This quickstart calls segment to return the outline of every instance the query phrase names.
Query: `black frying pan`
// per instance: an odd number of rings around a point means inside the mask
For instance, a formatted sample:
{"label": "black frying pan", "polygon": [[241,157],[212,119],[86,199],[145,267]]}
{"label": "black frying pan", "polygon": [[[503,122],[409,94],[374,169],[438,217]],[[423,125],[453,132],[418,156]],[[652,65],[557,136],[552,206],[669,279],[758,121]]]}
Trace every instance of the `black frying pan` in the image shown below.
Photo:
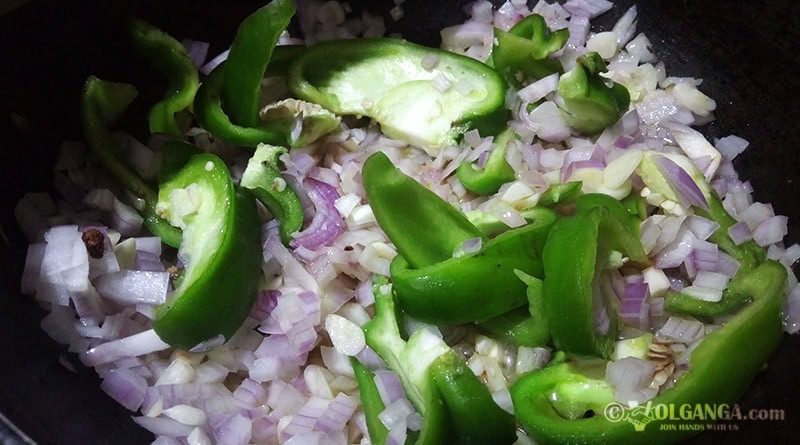
{"label": "black frying pan", "polygon": [[[212,42],[212,55],[224,49],[230,42],[241,19],[264,2],[258,1],[146,1],[34,0],[0,17],[0,172],[3,179],[0,227],[4,234],[0,244],[0,418],[0,443],[22,443],[25,435],[42,444],[145,444],[153,437],[130,421],[130,414],[100,391],[98,378],[38,329],[43,313],[18,292],[26,243],[13,218],[13,207],[25,191],[48,191],[51,183],[50,169],[60,140],[79,138],[77,107],[80,86],[88,74],[153,87],[150,94],[157,95],[164,81],[138,64],[127,49],[118,21],[127,14],[139,15],[179,38],[188,37]],[[792,0],[739,0],[723,2],[712,0],[639,0],[639,30],[646,32],[671,75],[705,78],[701,89],[717,101],[716,121],[703,130],[713,138],[735,133],[751,141],[751,148],[737,160],[737,169],[754,184],[757,199],[774,203],[776,212],[790,217],[788,244],[800,242],[800,173],[800,134],[796,126],[800,119],[797,103],[800,98],[800,61],[796,54],[800,30],[800,4]],[[735,424],[738,431],[704,433],[694,443],[740,442],[795,442],[800,423],[800,337],[788,337],[740,402],[742,408],[783,410],[785,421],[740,421]],[[464,20],[461,4],[467,1],[406,0],[404,19],[389,26],[415,42],[438,45],[438,29]],[[353,7],[386,13],[393,1],[351,0]],[[633,0],[619,0],[615,9],[596,23],[607,30]],[[11,111],[30,118],[33,132],[22,132],[11,126]],[[75,365],[77,373],[70,372],[59,361],[59,357]],[[15,1],[0,1],[0,11]],[[18,428],[24,433],[22,437],[11,431]]]}

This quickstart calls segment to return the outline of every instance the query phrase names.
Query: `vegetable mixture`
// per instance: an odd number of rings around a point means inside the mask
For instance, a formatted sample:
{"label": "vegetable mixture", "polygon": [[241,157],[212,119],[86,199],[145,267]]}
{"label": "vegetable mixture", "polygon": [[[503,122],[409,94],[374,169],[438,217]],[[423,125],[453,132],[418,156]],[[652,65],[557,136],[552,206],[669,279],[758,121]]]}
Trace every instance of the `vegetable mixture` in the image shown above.
{"label": "vegetable mixture", "polygon": [[[132,134],[115,125],[138,95],[137,87],[114,79],[87,78],[79,106],[85,141],[62,145],[60,198],[30,192],[15,211],[31,242],[21,289],[49,311],[42,328],[100,374],[103,390],[133,413],[134,421],[155,434],[155,444],[350,443],[674,443],[699,431],[661,426],[671,421],[635,408],[648,404],[733,404],[787,333],[797,332],[800,289],[791,268],[800,255],[800,245],[783,246],[787,219],[752,198],[749,183],[738,178],[731,161],[749,145],[736,135],[710,141],[694,127],[712,121],[715,102],[700,91],[698,79],[668,77],[645,35],[635,31],[637,8],[628,9],[610,31],[591,31],[590,20],[614,7],[605,0],[556,3],[508,1],[496,9],[486,0],[470,3],[468,22],[441,30],[442,48],[430,48],[385,35],[381,19],[366,13],[357,21],[337,2],[294,4],[291,0],[273,0],[243,21],[228,51],[206,63],[207,43],[177,39],[137,18],[129,22],[131,51],[168,80],[164,97],[149,107],[147,134]],[[286,33],[291,20],[298,19],[304,40]]]}

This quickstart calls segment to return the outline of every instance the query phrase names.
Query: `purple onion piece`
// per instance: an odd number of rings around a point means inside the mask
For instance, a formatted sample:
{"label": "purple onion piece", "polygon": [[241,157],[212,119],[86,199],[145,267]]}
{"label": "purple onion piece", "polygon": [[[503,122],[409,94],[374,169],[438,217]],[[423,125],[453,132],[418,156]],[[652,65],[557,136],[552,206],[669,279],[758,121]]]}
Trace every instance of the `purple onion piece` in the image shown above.
{"label": "purple onion piece", "polygon": [[315,206],[316,211],[310,225],[305,229],[295,235],[295,239],[289,243],[294,248],[301,246],[311,250],[324,246],[330,245],[345,229],[345,222],[341,215],[335,207],[334,203],[340,196],[334,187],[329,184],[307,177],[303,182],[303,186],[307,190],[309,198]]}
{"label": "purple onion piece", "polygon": [[683,206],[695,206],[708,211],[708,203],[702,191],[692,177],[681,167],[673,161],[665,156],[658,156],[656,162],[657,166],[670,186],[676,193]]}

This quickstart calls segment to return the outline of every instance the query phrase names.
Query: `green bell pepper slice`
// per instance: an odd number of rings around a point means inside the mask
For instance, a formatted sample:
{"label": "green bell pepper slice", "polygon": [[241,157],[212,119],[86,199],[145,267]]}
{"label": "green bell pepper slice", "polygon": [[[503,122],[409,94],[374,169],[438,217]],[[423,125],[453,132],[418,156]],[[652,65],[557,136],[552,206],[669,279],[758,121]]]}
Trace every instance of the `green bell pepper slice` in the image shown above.
{"label": "green bell pepper slice", "polygon": [[[630,96],[628,90],[620,84],[609,80],[599,75],[607,70],[605,62],[595,51],[579,57],[574,68],[560,77],[558,83],[557,92],[562,100],[558,104],[567,125],[579,132],[587,135],[591,135],[599,133],[619,120],[622,115],[627,111],[630,103]],[[611,86],[607,85],[611,81]]]}
{"label": "green bell pepper slice", "polygon": [[363,364],[355,357],[351,357],[350,361],[359,390],[359,395],[365,416],[370,442],[372,444],[380,445],[385,444],[388,434],[388,430],[379,418],[379,414],[386,408],[374,379],[375,375],[368,367]]}
{"label": "green bell pepper slice", "polygon": [[386,135],[407,141],[431,152],[456,143],[456,138],[475,124],[497,113],[507,114],[502,108],[507,87],[495,70],[479,61],[443,50],[417,45],[404,40],[391,38],[373,38],[322,42],[312,45],[291,63],[289,71],[289,86],[293,94],[300,98],[320,105],[338,115],[368,116],[378,122]]}
{"label": "green bell pepper slice", "polygon": [[468,239],[483,238],[483,234],[456,208],[419,183],[396,168],[388,157],[383,152],[376,152],[366,160],[362,169],[362,177],[368,201],[379,225],[411,267],[418,268],[438,263],[453,257],[454,252]]}
{"label": "green bell pepper slice", "polygon": [[139,93],[133,85],[102,80],[92,75],[85,82],[80,99],[80,118],[84,136],[91,150],[99,159],[105,169],[130,193],[144,202],[144,206],[136,209],[143,218],[144,225],[167,245],[178,247],[181,241],[181,232],[156,214],[157,190],[131,169],[122,159],[122,149],[112,136],[110,128],[121,116]]}
{"label": "green bell pepper slice", "polygon": [[550,340],[550,332],[548,322],[544,315],[544,306],[542,286],[542,280],[516,269],[515,273],[520,280],[527,285],[526,293],[529,307],[521,307],[478,324],[480,329],[496,337],[502,338],[518,346],[537,347],[545,346]]}
{"label": "green bell pepper slice", "polygon": [[[517,420],[538,443],[577,443],[592,444],[621,443],[642,444],[675,443],[699,432],[691,429],[661,427],[673,421],[658,414],[652,407],[662,406],[678,408],[686,404],[694,407],[698,405],[730,406],[739,398],[782,340],[781,310],[787,278],[786,268],[778,262],[770,260],[744,273],[737,275],[728,286],[735,292],[748,295],[751,302],[720,328],[709,333],[691,353],[688,371],[678,378],[675,384],[647,404],[633,410],[606,410],[606,403],[612,390],[598,378],[587,375],[584,369],[568,362],[556,363],[542,370],[525,375],[512,385],[511,392]],[[586,386],[583,390],[569,385],[576,382]],[[595,404],[587,405],[586,400],[593,400]],[[572,410],[564,410],[572,404]]]}
{"label": "green bell pepper slice", "polygon": [[[543,271],[541,255],[547,233],[555,218],[552,212],[525,226],[507,231],[490,240],[457,209],[395,167],[385,154],[378,152],[368,158],[362,170],[362,177],[368,200],[379,225],[398,249],[399,254],[391,263],[390,270],[395,290],[403,310],[417,319],[433,323],[452,324],[487,320],[527,303],[525,284],[516,277],[515,269],[534,276],[542,276]],[[482,245],[478,251],[461,256],[454,255],[467,240],[480,240]]]}
{"label": "green bell pepper slice", "polygon": [[257,198],[265,205],[270,212],[279,222],[279,229],[282,242],[287,245],[293,239],[292,235],[300,230],[304,221],[304,214],[302,204],[297,194],[281,175],[281,165],[280,156],[288,152],[286,148],[264,144],[260,144],[249,161],[240,181],[241,186],[252,191]]}
{"label": "green bell pepper slice", "polygon": [[225,63],[226,67],[221,89],[221,96],[226,113],[234,124],[245,127],[257,127],[259,120],[258,114],[261,95],[261,83],[279,38],[288,25],[295,12],[294,2],[290,0],[273,0],[248,16],[238,28]]}
{"label": "green bell pepper slice", "polygon": [[577,199],[582,193],[582,181],[574,181],[572,182],[554,184],[550,185],[542,194],[538,202],[539,206],[557,209],[566,208],[574,204]]}
{"label": "green bell pepper slice", "polygon": [[166,181],[174,175],[178,173],[180,170],[194,155],[203,153],[198,147],[190,143],[179,140],[171,139],[164,142],[161,150],[155,153],[161,158],[155,162],[160,162],[160,168],[158,174],[158,182],[161,183]]}
{"label": "green bell pepper slice", "polygon": [[164,98],[151,108],[149,114],[149,122],[150,132],[154,134],[165,133],[180,139],[184,135],[175,120],[175,114],[190,107],[199,86],[199,79],[197,70],[191,61],[184,46],[168,34],[142,20],[133,19],[130,26],[130,41],[135,51],[158,71],[167,77],[168,83]]}
{"label": "green bell pepper slice", "polygon": [[297,45],[276,46],[277,41],[288,25],[295,12],[294,3],[290,0],[273,0],[246,18],[238,29],[226,61],[215,68],[198,90],[194,103],[194,113],[199,123],[214,136],[238,146],[255,147],[260,143],[289,146],[303,146],[339,127],[340,118],[315,105],[292,99],[284,100],[260,110],[262,98],[262,80],[266,77],[286,77],[289,60],[304,52],[304,47]]}
{"label": "green bell pepper slice", "polygon": [[430,372],[434,383],[447,409],[449,419],[455,434],[455,440],[448,437],[447,444],[512,444],[516,439],[516,423],[514,416],[499,407],[494,401],[487,387],[478,379],[460,356],[452,349],[438,357],[431,363]]}
{"label": "green bell pepper slice", "polygon": [[494,28],[495,41],[492,51],[492,60],[496,69],[508,83],[517,87],[521,87],[525,81],[540,79],[549,75],[562,72],[561,64],[557,59],[549,57],[561,49],[569,39],[569,31],[565,28],[550,33],[543,17],[537,14],[531,14],[524,18],[516,24],[507,32]]}
{"label": "green bell pepper slice", "polygon": [[[427,328],[418,329],[406,341],[401,334],[402,316],[395,304],[392,288],[386,277],[376,276],[373,283],[376,314],[363,328],[367,344],[381,357],[388,367],[397,373],[408,398],[422,417],[421,430],[413,443],[420,445],[435,445],[456,443],[473,444],[490,443],[511,444],[516,438],[514,417],[497,406],[488,390],[469,369],[466,364],[442,339]],[[376,394],[369,387],[363,387],[367,390],[366,401],[373,413],[377,408]]]}
{"label": "green bell pepper slice", "polygon": [[[603,288],[600,276],[605,268],[621,266],[613,258],[614,252],[623,254],[635,262],[645,262],[647,258],[637,235],[617,217],[617,213],[603,207],[589,206],[569,217],[563,218],[556,222],[549,234],[544,249],[544,282],[543,286],[545,315],[549,323],[553,341],[557,349],[573,354],[611,358],[618,328],[617,313],[614,306],[615,300],[609,289]],[[609,320],[607,327],[595,326],[595,313],[604,310]]]}
{"label": "green bell pepper slice", "polygon": [[509,128],[495,138],[495,147],[490,154],[484,166],[480,168],[471,163],[464,162],[457,168],[457,176],[464,187],[473,192],[482,195],[490,195],[496,193],[503,184],[516,180],[516,175],[513,169],[504,157],[511,139],[515,136],[514,130]]}
{"label": "green bell pepper slice", "polygon": [[641,221],[637,215],[632,214],[626,206],[620,201],[608,195],[600,193],[584,194],[578,197],[575,202],[575,212],[581,212],[596,207],[601,207],[606,209],[612,213],[615,218],[624,225],[626,229],[634,234],[638,238],[639,236]]}
{"label": "green bell pepper slice", "polygon": [[167,301],[156,308],[153,327],[162,340],[177,348],[191,350],[204,343],[213,344],[230,339],[247,318],[257,294],[262,259],[260,229],[260,221],[253,196],[247,191],[234,186],[226,164],[214,154],[200,154],[191,158],[181,170],[160,186],[156,212],[171,224],[182,229],[183,237],[177,255],[185,266],[176,287],[167,297]]}
{"label": "green bell pepper slice", "polygon": [[535,247],[543,244],[551,225],[542,220],[504,233],[489,241],[478,251],[461,257],[455,257],[423,268],[411,268],[404,256],[398,255],[389,265],[396,295],[404,311],[416,319],[436,324],[458,324],[470,322],[482,322],[528,304],[526,284],[517,277],[516,270],[537,277],[543,276],[542,251]]}
{"label": "green bell pepper slice", "polygon": [[[249,127],[234,124],[223,108],[222,88],[227,70],[227,61],[214,69],[198,90],[194,104],[194,113],[199,123],[214,136],[233,144],[244,147],[255,147],[262,143],[292,147],[305,145],[334,130],[339,127],[340,118],[313,104],[292,99],[288,99],[268,106],[262,116],[263,123],[258,126]],[[265,76],[285,78],[288,62],[303,51],[303,47],[297,45],[277,46],[272,54]],[[296,120],[301,120],[301,125],[296,129]]]}

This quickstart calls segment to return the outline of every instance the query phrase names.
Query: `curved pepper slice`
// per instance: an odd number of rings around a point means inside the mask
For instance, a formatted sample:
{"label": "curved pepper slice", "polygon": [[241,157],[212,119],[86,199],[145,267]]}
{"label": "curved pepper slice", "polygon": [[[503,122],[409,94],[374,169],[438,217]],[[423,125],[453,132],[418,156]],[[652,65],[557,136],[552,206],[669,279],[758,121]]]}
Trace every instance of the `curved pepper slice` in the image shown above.
{"label": "curved pepper slice", "polygon": [[486,331],[495,336],[504,338],[519,346],[538,347],[545,346],[550,339],[549,325],[544,315],[544,307],[542,289],[542,280],[517,270],[516,274],[527,286],[528,307],[518,308],[478,324],[479,328]]}
{"label": "curved pepper slice", "polygon": [[[435,445],[456,443],[471,444],[502,444],[511,443],[516,439],[514,418],[494,402],[489,391],[472,372],[460,356],[444,342],[441,337],[425,327],[414,332],[406,342],[401,335],[402,316],[396,307],[391,287],[385,277],[376,277],[373,284],[376,312],[375,317],[363,326],[367,343],[384,361],[389,368],[397,372],[407,397],[422,417],[422,425],[415,443],[419,445]],[[373,413],[376,405],[374,390],[364,387],[372,400],[367,401]]]}
{"label": "curved pepper slice", "polygon": [[225,110],[233,123],[246,127],[257,127],[259,122],[258,114],[261,96],[261,83],[281,33],[285,30],[295,12],[294,2],[290,0],[273,0],[248,16],[239,26],[226,61],[225,77],[222,82],[221,93]]}
{"label": "curved pepper slice", "polygon": [[223,110],[221,98],[222,87],[225,76],[225,63],[215,68],[199,89],[194,102],[194,110],[195,116],[201,126],[214,136],[236,145],[247,147],[254,147],[261,143],[280,145],[287,144],[288,131],[267,127],[252,127],[240,126],[233,123]]}
{"label": "curved pepper slice", "polygon": [[[400,253],[391,263],[390,270],[395,292],[404,310],[417,319],[433,323],[452,324],[486,320],[526,304],[526,285],[515,276],[516,269],[534,276],[542,276],[541,253],[547,233],[555,218],[552,212],[528,225],[507,231],[490,241],[457,209],[395,167],[385,154],[378,152],[368,158],[361,172],[368,200],[378,222]],[[479,240],[483,245],[478,251],[462,256],[453,256],[467,240]]]}
{"label": "curved pepper slice", "polygon": [[369,204],[380,226],[406,260],[410,267],[419,268],[450,259],[465,240],[483,238],[483,234],[457,209],[420,184],[412,178],[404,174],[392,164],[391,160],[383,152],[377,152],[366,160],[362,169],[362,177]]}
{"label": "curved pepper slice", "polygon": [[150,132],[154,134],[159,133],[166,133],[182,139],[183,134],[175,120],[175,114],[191,106],[199,85],[198,73],[183,45],[168,34],[156,28],[143,20],[133,19],[130,27],[131,43],[134,49],[138,53],[157,70],[168,78],[168,85],[164,98],[153,106],[149,113]]}
{"label": "curved pepper slice", "polygon": [[366,420],[367,427],[371,444],[381,445],[385,443],[388,435],[388,430],[378,417],[381,412],[386,408],[374,379],[375,375],[368,367],[363,364],[355,357],[351,357],[350,361],[359,390],[359,396]]}
{"label": "curved pepper slice", "polygon": [[549,56],[562,48],[569,38],[569,30],[561,29],[550,33],[543,17],[537,14],[531,14],[523,19],[506,32],[496,28],[494,29],[495,41],[492,52],[492,60],[495,67],[507,82],[518,87],[523,85],[523,81],[540,79],[554,73],[560,73],[562,69],[560,61]]}
{"label": "curved pepper slice", "polygon": [[225,163],[217,156],[210,154],[195,155],[177,174],[161,185],[156,211],[163,217],[183,231],[183,238],[177,255],[185,267],[176,288],[167,297],[167,301],[156,309],[154,329],[162,340],[177,348],[190,350],[202,344],[214,345],[229,340],[248,316],[256,296],[262,259],[259,219],[254,198],[246,191],[235,188]]}
{"label": "curved pepper slice", "polygon": [[376,38],[322,42],[311,46],[292,62],[289,72],[289,87],[296,96],[321,105],[336,114],[368,116],[380,123],[383,132],[391,137],[402,139],[432,152],[455,142],[456,138],[475,122],[502,110],[506,86],[495,70],[476,60],[442,50],[417,45],[404,40],[388,38]]}
{"label": "curved pepper slice", "polygon": [[[293,137],[292,132],[292,124],[294,120],[288,123],[284,119],[276,120],[265,120],[264,125],[254,126],[246,126],[236,125],[226,113],[223,106],[222,90],[227,69],[227,61],[214,69],[198,90],[195,100],[193,110],[196,118],[201,125],[214,136],[236,145],[246,147],[255,147],[261,143],[276,145],[290,146],[299,145],[308,142],[308,137],[304,135]],[[267,75],[284,76],[288,61],[302,51],[302,46],[276,46],[267,70]],[[327,128],[334,128],[329,122],[324,122]]]}
{"label": "curved pepper slice", "polygon": [[[626,112],[630,103],[630,96],[628,90],[623,86],[599,75],[607,70],[605,63],[598,53],[592,52],[578,58],[574,68],[560,77],[557,88],[557,92],[561,100],[558,104],[566,123],[572,128],[581,133],[589,135],[598,133],[618,121],[622,114]],[[611,86],[607,86],[607,82],[611,82]]]}
{"label": "curved pepper slice", "polygon": [[[611,357],[618,328],[613,298],[603,284],[601,278],[602,271],[608,267],[619,267],[620,264],[609,264],[612,252],[621,252],[635,262],[643,262],[647,259],[637,235],[615,216],[620,212],[612,212],[606,208],[589,206],[570,217],[560,219],[552,228],[546,242],[543,255],[544,267],[544,307],[555,346],[559,349],[569,353],[607,358]],[[603,323],[603,313],[609,318]]]}
{"label": "curved pepper slice", "polygon": [[300,230],[304,220],[304,216],[302,204],[297,194],[281,175],[279,157],[289,151],[285,148],[264,144],[260,144],[249,161],[240,181],[241,186],[251,190],[254,194],[267,208],[274,217],[279,220],[281,241],[287,246],[292,239],[292,235]]}
{"label": "curved pepper slice", "polygon": [[439,395],[447,408],[449,418],[456,435],[456,440],[449,439],[447,443],[466,444],[510,444],[516,441],[516,423],[513,416],[499,407],[494,401],[488,388],[478,380],[473,372],[459,355],[452,349],[438,357],[431,363],[430,372]]}
{"label": "curved pepper slice", "polygon": [[[688,371],[678,378],[674,385],[655,398],[650,404],[631,410],[603,412],[611,389],[585,373],[581,367],[567,362],[552,365],[522,377],[510,388],[517,420],[538,443],[577,443],[592,444],[623,443],[640,444],[674,443],[698,433],[698,430],[661,427],[671,420],[662,418],[646,407],[663,405],[718,406],[733,404],[743,393],[782,339],[781,309],[787,278],[786,267],[775,261],[768,261],[746,273],[737,274],[728,286],[735,292],[748,295],[752,302],[720,328],[709,333],[691,353]],[[584,407],[584,412],[573,412],[568,417],[552,403],[556,399],[564,406]],[[592,383],[583,390],[571,386],[572,391],[565,390],[572,382]],[[590,407],[586,402],[592,398],[599,402]],[[593,415],[585,416],[590,408]],[[644,430],[636,431],[635,424]],[[613,414],[612,420],[605,414]]]}
{"label": "curved pepper slice", "polygon": [[460,257],[449,259],[423,268],[411,268],[405,257],[399,254],[391,263],[390,270],[396,295],[404,311],[416,319],[436,324],[459,324],[469,322],[482,322],[527,304],[527,286],[514,274],[518,270],[537,277],[542,277],[544,272],[540,251],[535,246],[543,244],[551,225],[547,222],[539,221],[504,233],[489,241],[477,252]]}
{"label": "curved pepper slice", "polygon": [[126,190],[144,201],[144,208],[138,210],[143,218],[145,226],[164,243],[177,248],[181,241],[181,232],[156,214],[155,208],[157,199],[156,190],[124,163],[120,157],[122,150],[111,134],[109,128],[124,112],[138,94],[134,86],[128,84],[105,81],[91,75],[85,82],[80,101],[80,115],[84,136],[89,146],[98,157],[103,165]]}
{"label": "curved pepper slice", "polygon": [[513,129],[509,128],[495,138],[495,147],[491,152],[484,166],[480,169],[471,163],[465,162],[460,165],[457,170],[457,176],[464,187],[475,193],[483,195],[490,195],[496,193],[504,183],[513,181],[516,177],[514,170],[506,160],[505,155],[511,139],[515,134]]}

